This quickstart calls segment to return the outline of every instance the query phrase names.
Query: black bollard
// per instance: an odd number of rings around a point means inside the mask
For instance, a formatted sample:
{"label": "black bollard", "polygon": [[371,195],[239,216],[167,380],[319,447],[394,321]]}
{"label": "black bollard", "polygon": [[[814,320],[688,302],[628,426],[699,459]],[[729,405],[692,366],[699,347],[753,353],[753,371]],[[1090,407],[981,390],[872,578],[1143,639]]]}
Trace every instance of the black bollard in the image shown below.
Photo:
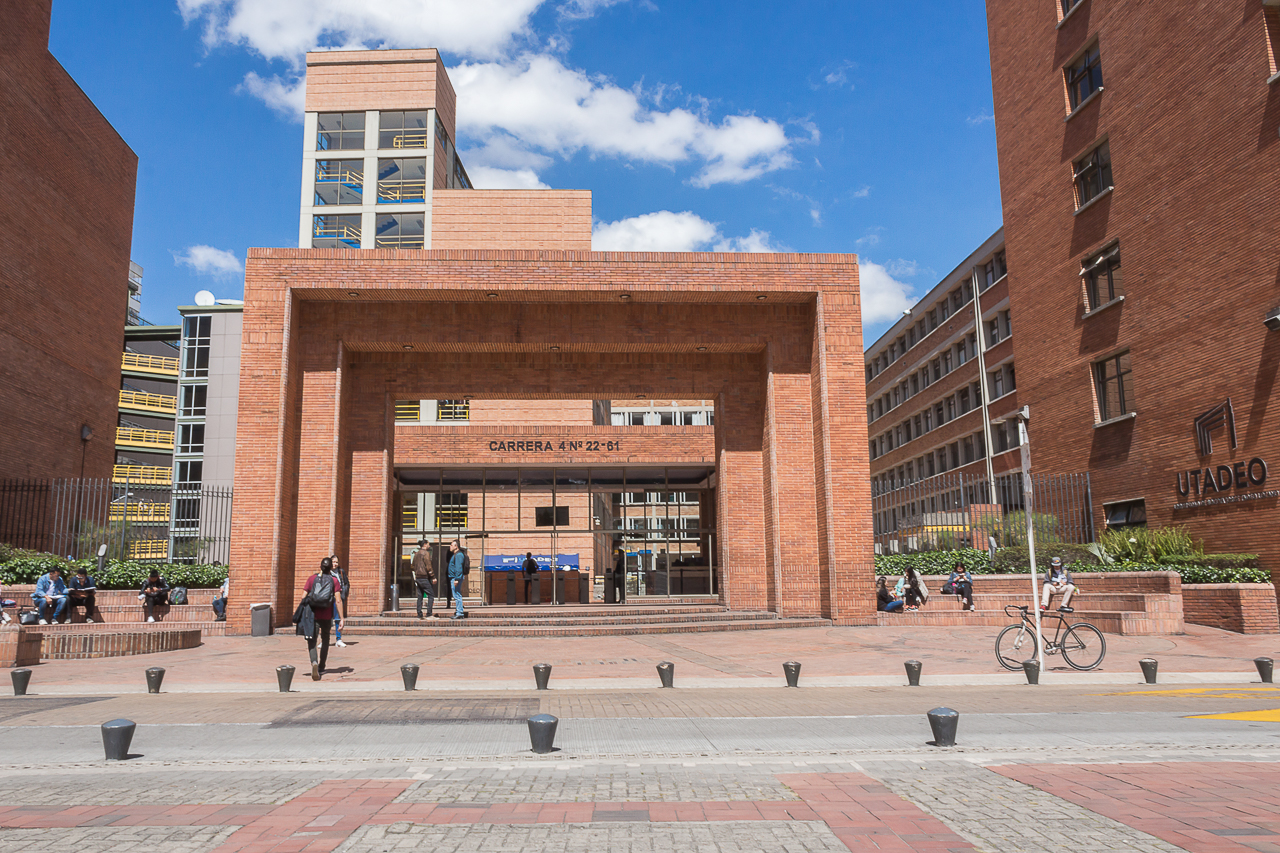
{"label": "black bollard", "polygon": [[281,665],[276,668],[279,692],[283,693],[287,693],[291,692],[291,684],[295,671],[295,667],[291,665]]}
{"label": "black bollard", "polygon": [[1146,684],[1157,684],[1157,679],[1158,661],[1151,658],[1144,658],[1139,661]]}
{"label": "black bollard", "polygon": [[531,588],[529,604],[536,605],[541,605],[541,580],[539,574],[535,574],[532,578],[530,588]]}
{"label": "black bollard", "polygon": [[616,592],[613,577],[613,572],[610,571],[605,573],[604,577],[603,592],[603,602],[606,604],[616,604]]}
{"label": "black bollard", "polygon": [[161,686],[165,673],[165,669],[160,667],[153,667],[146,670],[146,679],[149,693],[154,694],[160,693]]}
{"label": "black bollard", "polygon": [[909,682],[909,686],[919,686],[922,667],[922,663],[917,660],[910,660],[905,662],[905,667]]}
{"label": "black bollard", "polygon": [[798,683],[801,667],[800,662],[790,661],[783,664],[784,671],[787,683],[787,687],[793,688],[798,687]]}
{"label": "black bollard", "polygon": [[13,686],[14,696],[20,696],[26,695],[31,675],[31,669],[22,668],[20,669],[15,669],[11,671],[11,678]]}
{"label": "black bollard", "polygon": [[537,690],[544,690],[548,689],[548,684],[552,669],[550,664],[543,663],[533,666]]}
{"label": "black bollard", "polygon": [[420,668],[418,664],[407,663],[400,667],[405,691],[412,691],[416,690],[416,684]]}
{"label": "black bollard", "polygon": [[1262,683],[1273,684],[1273,668],[1274,664],[1273,659],[1265,657],[1259,657],[1254,660],[1255,665],[1259,673]]}
{"label": "black bollard", "polygon": [[1038,685],[1040,674],[1040,664],[1038,660],[1033,659],[1023,661],[1022,665],[1025,673],[1028,685]]}
{"label": "black bollard", "polygon": [[662,688],[673,688],[674,668],[673,663],[664,661],[657,665],[657,669],[660,679]]}
{"label": "black bollard", "polygon": [[527,719],[532,751],[536,754],[547,754],[552,752],[558,721],[556,717],[545,714],[540,714]]}
{"label": "black bollard", "polygon": [[933,745],[941,747],[950,747],[955,745],[958,722],[958,714],[955,710],[944,707],[939,707],[928,712],[927,717],[934,736],[934,741]]}
{"label": "black bollard", "polygon": [[136,729],[136,724],[132,721],[121,718],[107,722],[101,725],[101,730],[106,760],[126,760],[131,742]]}
{"label": "black bollard", "polygon": [[513,607],[516,603],[517,590],[516,585],[516,573],[512,570],[507,571],[506,594],[506,604]]}

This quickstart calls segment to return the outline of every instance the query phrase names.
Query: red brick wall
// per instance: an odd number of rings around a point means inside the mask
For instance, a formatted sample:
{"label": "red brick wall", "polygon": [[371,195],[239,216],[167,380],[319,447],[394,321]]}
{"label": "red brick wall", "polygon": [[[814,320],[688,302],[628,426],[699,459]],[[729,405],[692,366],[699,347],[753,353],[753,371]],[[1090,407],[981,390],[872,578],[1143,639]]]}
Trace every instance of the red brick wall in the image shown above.
{"label": "red brick wall", "polygon": [[[1280,520],[1277,498],[1205,508],[1176,510],[1178,472],[1264,457],[1273,473],[1263,490],[1280,488],[1280,334],[1264,328],[1263,316],[1280,301],[1280,231],[1266,211],[1280,210],[1280,86],[1269,84],[1262,2],[1166,4],[1116,0],[1085,0],[1059,29],[1056,4],[1047,0],[987,0],[995,110],[1020,402],[1031,405],[1033,457],[1041,472],[1089,471],[1099,528],[1102,502],[1145,498],[1149,526],[1185,525],[1210,551],[1257,552],[1280,583],[1280,555],[1274,535]],[[1096,428],[1091,364],[1124,349],[1131,351],[1137,418]],[[1085,319],[1079,262],[1117,238],[1120,242],[1126,300]],[[1071,171],[1073,160],[1104,138],[1109,140],[1115,191],[1076,216]],[[1067,121],[1062,67],[1096,39],[1100,48],[1105,90]],[[1223,431],[1216,433],[1212,456],[1200,458],[1193,433],[1193,418],[1228,398],[1233,401],[1239,444],[1234,450]]]}
{"label": "red brick wall", "polygon": [[1184,618],[1186,622],[1210,626],[1247,634],[1280,632],[1280,620],[1277,616],[1276,592],[1270,584],[1186,584],[1182,586]]}
{"label": "red brick wall", "polygon": [[589,251],[591,247],[592,208],[590,190],[446,190],[436,189],[432,196],[431,225],[431,243],[434,250],[484,248],[498,245],[515,249],[559,249]]}
{"label": "red brick wall", "polygon": [[[6,4],[0,40],[0,162],[8,203],[0,204],[0,233],[5,234],[5,249],[0,254],[0,290],[4,295],[4,309],[0,314],[0,408],[6,421],[0,432],[0,478],[38,477],[109,476],[115,455],[114,443],[132,225],[137,158],[47,49],[50,1]],[[81,424],[89,424],[95,436],[85,445],[80,439]]]}

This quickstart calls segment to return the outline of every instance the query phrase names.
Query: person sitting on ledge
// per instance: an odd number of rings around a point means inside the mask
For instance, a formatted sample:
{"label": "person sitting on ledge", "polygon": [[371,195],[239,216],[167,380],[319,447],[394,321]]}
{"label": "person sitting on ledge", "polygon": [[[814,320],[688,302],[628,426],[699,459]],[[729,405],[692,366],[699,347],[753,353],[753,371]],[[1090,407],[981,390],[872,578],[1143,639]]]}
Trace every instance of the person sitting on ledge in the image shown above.
{"label": "person sitting on ledge", "polygon": [[38,610],[40,625],[47,625],[47,608],[49,604],[54,604],[53,621],[60,622],[68,603],[66,584],[61,577],[61,572],[59,566],[51,566],[47,573],[38,578],[35,590],[31,596]]}
{"label": "person sitting on ledge", "polygon": [[919,610],[920,606],[928,602],[928,590],[919,572],[913,568],[908,568],[897,583],[895,589],[895,596],[905,599],[905,611],[913,612]]}
{"label": "person sitting on ledge", "polygon": [[138,598],[143,601],[145,621],[150,623],[155,622],[154,609],[157,604],[168,604],[168,596],[169,586],[157,570],[153,569],[149,573],[148,579],[143,583]]}
{"label": "person sitting on ledge", "polygon": [[894,596],[887,588],[887,579],[883,576],[879,576],[876,581],[877,603],[877,610],[887,612],[896,612],[901,610],[903,606],[903,600]]}
{"label": "person sitting on ledge", "polygon": [[973,593],[972,576],[962,562],[956,561],[947,583],[951,585],[955,593],[963,599],[965,610],[970,611],[977,610],[973,600]]}
{"label": "person sitting on ledge", "polygon": [[1058,609],[1061,612],[1070,613],[1075,611],[1069,605],[1072,595],[1077,591],[1077,587],[1073,584],[1071,574],[1064,567],[1061,558],[1054,557],[1048,570],[1045,574],[1041,607],[1042,612],[1047,610],[1053,594],[1062,594],[1062,602]]}
{"label": "person sitting on ledge", "polygon": [[229,594],[229,575],[222,583],[217,597],[212,600],[212,607],[215,612],[215,621],[226,621],[226,610]]}
{"label": "person sitting on ledge", "polygon": [[76,608],[81,607],[85,608],[85,623],[94,623],[94,618],[96,585],[93,579],[88,576],[86,568],[78,567],[75,575],[72,579],[68,588],[69,602],[68,618],[73,617]]}

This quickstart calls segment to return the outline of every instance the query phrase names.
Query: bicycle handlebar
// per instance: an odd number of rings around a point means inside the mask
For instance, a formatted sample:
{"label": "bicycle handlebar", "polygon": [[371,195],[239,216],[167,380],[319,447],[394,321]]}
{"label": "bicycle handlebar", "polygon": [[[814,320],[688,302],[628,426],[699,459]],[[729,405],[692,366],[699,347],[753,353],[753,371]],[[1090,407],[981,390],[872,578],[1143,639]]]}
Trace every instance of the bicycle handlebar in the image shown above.
{"label": "bicycle handlebar", "polygon": [[1020,612],[1023,617],[1029,612],[1029,606],[1024,606],[1009,604],[1004,607],[1004,612],[1010,616],[1017,616]]}

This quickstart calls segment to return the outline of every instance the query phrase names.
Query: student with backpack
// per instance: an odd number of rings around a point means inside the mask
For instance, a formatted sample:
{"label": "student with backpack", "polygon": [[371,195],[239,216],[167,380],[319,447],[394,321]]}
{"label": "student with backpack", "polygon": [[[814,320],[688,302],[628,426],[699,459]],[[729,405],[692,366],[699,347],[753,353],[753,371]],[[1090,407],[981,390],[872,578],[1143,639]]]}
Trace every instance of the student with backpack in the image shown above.
{"label": "student with backpack", "polygon": [[450,557],[448,565],[448,574],[451,588],[455,602],[455,613],[450,620],[457,620],[466,618],[461,587],[462,582],[469,573],[469,557],[458,539],[454,539],[450,544]]}
{"label": "student with backpack", "polygon": [[[294,616],[294,622],[297,626],[296,633],[306,637],[311,664],[312,679],[318,681],[325,670],[336,604],[342,588],[341,582],[333,575],[333,559],[326,556],[320,563],[320,572],[312,575],[305,583],[305,594]],[[317,660],[317,636],[320,640],[319,656]]]}

